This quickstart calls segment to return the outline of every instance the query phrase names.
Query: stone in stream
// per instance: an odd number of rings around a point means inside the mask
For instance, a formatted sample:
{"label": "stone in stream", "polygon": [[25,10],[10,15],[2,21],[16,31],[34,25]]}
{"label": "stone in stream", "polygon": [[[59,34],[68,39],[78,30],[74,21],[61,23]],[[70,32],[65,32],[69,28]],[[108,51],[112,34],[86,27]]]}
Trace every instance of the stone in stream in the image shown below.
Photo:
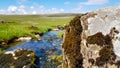
{"label": "stone in stream", "polygon": [[4,53],[0,54],[0,68],[37,68],[37,59],[38,59],[33,51],[29,50],[17,49],[18,50],[11,51],[7,51]]}
{"label": "stone in stream", "polygon": [[32,40],[32,37],[21,37],[16,40],[17,41],[23,41],[23,42]]}

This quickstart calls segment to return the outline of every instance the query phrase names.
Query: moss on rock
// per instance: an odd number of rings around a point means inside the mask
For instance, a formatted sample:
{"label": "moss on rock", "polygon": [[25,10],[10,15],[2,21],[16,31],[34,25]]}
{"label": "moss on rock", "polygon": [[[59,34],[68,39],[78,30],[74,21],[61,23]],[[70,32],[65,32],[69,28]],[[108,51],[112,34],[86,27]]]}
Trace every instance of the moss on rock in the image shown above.
{"label": "moss on rock", "polygon": [[[77,16],[72,20],[71,21],[67,27],[66,28],[66,32],[65,37],[64,41],[65,40],[62,46],[63,50],[64,48],[64,53],[66,54],[68,59],[66,59],[69,64],[67,66],[64,62],[65,62],[67,61],[63,61],[63,62],[64,68],[69,68],[67,67],[74,68],[81,68],[82,67],[82,63],[83,59],[81,52],[80,53],[81,47],[80,48],[81,40],[81,34],[83,29],[82,28],[81,21],[80,20],[81,16]],[[65,58],[64,55],[63,57]],[[70,60],[70,64],[69,62]]]}
{"label": "moss on rock", "polygon": [[86,39],[88,44],[96,44],[100,46],[106,45],[110,48],[113,48],[112,39],[109,35],[105,35],[105,36],[101,33],[103,32],[99,32],[95,34],[87,37],[87,39]]}
{"label": "moss on rock", "polygon": [[37,58],[33,51],[29,50],[18,50],[14,51],[15,56],[14,57],[12,53],[6,54],[2,53],[0,56],[0,68],[12,68],[10,67],[17,68],[21,68],[26,66],[27,67],[33,66],[31,67],[33,68],[37,68],[36,62],[37,64]]}

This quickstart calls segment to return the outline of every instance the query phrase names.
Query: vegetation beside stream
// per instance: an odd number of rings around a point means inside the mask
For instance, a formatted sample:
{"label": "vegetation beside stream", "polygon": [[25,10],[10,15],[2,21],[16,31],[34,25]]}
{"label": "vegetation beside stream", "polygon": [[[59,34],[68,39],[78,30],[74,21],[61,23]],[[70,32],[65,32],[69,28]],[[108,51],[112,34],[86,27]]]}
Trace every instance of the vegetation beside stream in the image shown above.
{"label": "vegetation beside stream", "polygon": [[[71,16],[67,16],[51,15],[53,16],[49,15],[1,15],[0,18],[0,48],[3,48],[5,47],[1,47],[3,46],[7,47],[7,48],[10,46],[4,46],[7,44],[5,43],[8,43],[14,41],[14,39],[24,36],[26,37],[26,36],[30,37],[35,38],[35,34],[33,33],[38,33],[42,34],[46,32],[56,28],[58,25],[63,26],[67,24],[68,24],[68,22],[75,16],[73,15],[74,16],[69,15]],[[0,51],[1,53],[2,51],[2,49]],[[3,45],[4,43],[5,45]]]}
{"label": "vegetation beside stream", "polygon": [[71,16],[67,17],[50,17],[38,15],[1,15],[0,18],[0,41],[9,40],[12,38],[17,37],[23,36],[26,35],[34,37],[35,36],[31,33],[35,31],[38,32],[44,33],[51,29],[55,28],[57,25],[62,25],[62,27],[65,23],[66,25],[68,21],[69,22],[72,17]]}

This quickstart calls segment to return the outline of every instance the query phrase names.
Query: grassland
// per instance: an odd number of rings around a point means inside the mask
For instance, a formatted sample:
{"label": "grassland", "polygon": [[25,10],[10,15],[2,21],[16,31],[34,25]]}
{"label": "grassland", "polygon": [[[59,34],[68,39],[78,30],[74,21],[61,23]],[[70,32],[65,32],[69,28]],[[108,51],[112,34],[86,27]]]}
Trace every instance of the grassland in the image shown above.
{"label": "grassland", "polygon": [[[28,35],[34,37],[34,35],[30,32],[36,31],[44,33],[48,31],[48,29],[52,29],[56,27],[54,26],[61,25],[68,24],[68,22],[75,16],[60,16],[60,17],[56,15],[53,17],[54,16],[50,17],[50,15],[0,15],[0,37],[0,41],[10,40],[12,38],[21,36]],[[3,22],[2,24],[1,22],[2,20]]]}

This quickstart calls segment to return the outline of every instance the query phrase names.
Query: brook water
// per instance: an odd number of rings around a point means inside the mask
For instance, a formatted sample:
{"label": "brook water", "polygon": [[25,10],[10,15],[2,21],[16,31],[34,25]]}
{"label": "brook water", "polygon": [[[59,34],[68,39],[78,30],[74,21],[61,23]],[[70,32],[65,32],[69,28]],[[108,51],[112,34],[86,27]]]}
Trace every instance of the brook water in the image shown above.
{"label": "brook water", "polygon": [[[57,36],[58,33],[63,31],[52,31],[45,33],[41,38],[41,40],[40,41],[36,41],[34,40],[20,44],[18,44],[15,46],[8,49],[7,50],[7,51],[11,51],[17,49],[28,49],[33,50],[39,59],[38,64],[38,68],[43,68],[43,65],[44,67],[47,61],[46,56],[48,56],[50,55],[47,55],[47,51],[48,53],[51,49],[52,51],[51,55],[52,54],[59,55],[63,52],[61,52],[62,39]],[[52,68],[56,67],[55,66],[53,67]],[[52,64],[50,65],[52,66]]]}

